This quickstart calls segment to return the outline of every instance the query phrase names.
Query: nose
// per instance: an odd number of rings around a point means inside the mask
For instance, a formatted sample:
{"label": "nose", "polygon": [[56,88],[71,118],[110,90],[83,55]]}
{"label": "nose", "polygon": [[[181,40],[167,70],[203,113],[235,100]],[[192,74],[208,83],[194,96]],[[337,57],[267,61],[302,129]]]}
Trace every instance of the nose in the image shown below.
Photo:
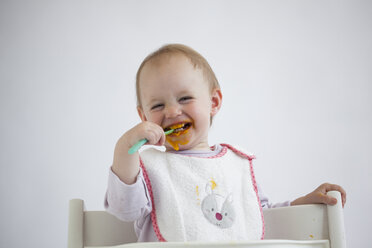
{"label": "nose", "polygon": [[222,220],[222,215],[220,213],[216,213],[216,219],[218,220]]}
{"label": "nose", "polygon": [[166,118],[174,118],[178,116],[182,113],[180,106],[177,104],[171,104],[173,105],[166,106],[165,110],[165,114]]}

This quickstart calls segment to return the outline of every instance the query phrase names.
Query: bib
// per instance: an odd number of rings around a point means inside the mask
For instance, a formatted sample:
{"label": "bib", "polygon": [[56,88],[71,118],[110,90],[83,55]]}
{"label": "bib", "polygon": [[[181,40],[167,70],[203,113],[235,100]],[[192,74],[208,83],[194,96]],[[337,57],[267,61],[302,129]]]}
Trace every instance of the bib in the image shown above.
{"label": "bib", "polygon": [[263,215],[253,171],[252,160],[255,156],[250,156],[226,144],[220,144],[224,147],[219,154],[213,157],[201,158],[172,153],[162,152],[153,148],[147,149],[140,154],[142,169],[151,199],[152,207],[151,217],[154,230],[160,241],[223,241],[256,240],[263,239],[264,233],[264,226]]}

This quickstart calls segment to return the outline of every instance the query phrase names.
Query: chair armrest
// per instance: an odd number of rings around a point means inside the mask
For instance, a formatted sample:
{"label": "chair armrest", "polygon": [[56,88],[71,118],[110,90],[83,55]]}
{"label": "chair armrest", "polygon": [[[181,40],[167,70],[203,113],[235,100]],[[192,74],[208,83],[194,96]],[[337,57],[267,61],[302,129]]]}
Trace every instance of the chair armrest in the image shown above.
{"label": "chair armrest", "polygon": [[333,248],[346,248],[345,230],[344,225],[344,220],[342,204],[341,193],[337,191],[329,191],[327,194],[337,199],[337,204],[332,206],[331,205],[327,205],[329,233],[330,240],[331,246]]}
{"label": "chair armrest", "polygon": [[84,232],[84,226],[83,228],[84,222],[84,204],[83,200],[79,199],[72,199],[69,203],[69,213],[68,234],[68,248],[83,248],[84,244]]}

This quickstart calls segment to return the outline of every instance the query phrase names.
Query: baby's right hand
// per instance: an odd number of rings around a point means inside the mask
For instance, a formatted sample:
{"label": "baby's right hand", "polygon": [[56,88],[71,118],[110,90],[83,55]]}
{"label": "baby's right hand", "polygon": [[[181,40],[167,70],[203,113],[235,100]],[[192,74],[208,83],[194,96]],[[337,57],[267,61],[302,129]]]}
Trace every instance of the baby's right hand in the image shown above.
{"label": "baby's right hand", "polygon": [[165,141],[165,135],[162,127],[152,122],[145,121],[137,125],[125,133],[121,137],[118,141],[115,147],[113,164],[112,166],[112,170],[120,179],[122,181],[127,184],[132,184],[136,182],[136,178],[139,172],[139,156],[138,151],[131,155],[127,151],[135,144],[140,140],[145,138],[149,141],[146,144],[162,146]]}
{"label": "baby's right hand", "polygon": [[146,121],[140,123],[125,133],[122,138],[123,138],[128,147],[128,149],[138,142],[139,141],[143,139],[147,139],[149,141],[145,144],[152,145],[160,146],[164,145],[165,141],[165,136],[164,131],[162,127],[152,122]]}

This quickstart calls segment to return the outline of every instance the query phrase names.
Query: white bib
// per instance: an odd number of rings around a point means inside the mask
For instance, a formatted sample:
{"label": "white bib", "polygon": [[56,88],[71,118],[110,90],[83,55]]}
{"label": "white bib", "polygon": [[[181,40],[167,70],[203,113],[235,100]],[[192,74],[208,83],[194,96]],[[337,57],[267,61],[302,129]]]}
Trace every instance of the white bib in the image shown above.
{"label": "white bib", "polygon": [[146,150],[141,153],[141,165],[150,195],[153,208],[151,215],[154,231],[160,241],[222,241],[255,240],[262,239],[264,234],[264,227],[262,210],[258,194],[251,161],[254,157],[245,154],[228,145],[222,144],[223,148],[221,153],[211,158],[201,158],[178,154],[162,152],[152,148]]}

